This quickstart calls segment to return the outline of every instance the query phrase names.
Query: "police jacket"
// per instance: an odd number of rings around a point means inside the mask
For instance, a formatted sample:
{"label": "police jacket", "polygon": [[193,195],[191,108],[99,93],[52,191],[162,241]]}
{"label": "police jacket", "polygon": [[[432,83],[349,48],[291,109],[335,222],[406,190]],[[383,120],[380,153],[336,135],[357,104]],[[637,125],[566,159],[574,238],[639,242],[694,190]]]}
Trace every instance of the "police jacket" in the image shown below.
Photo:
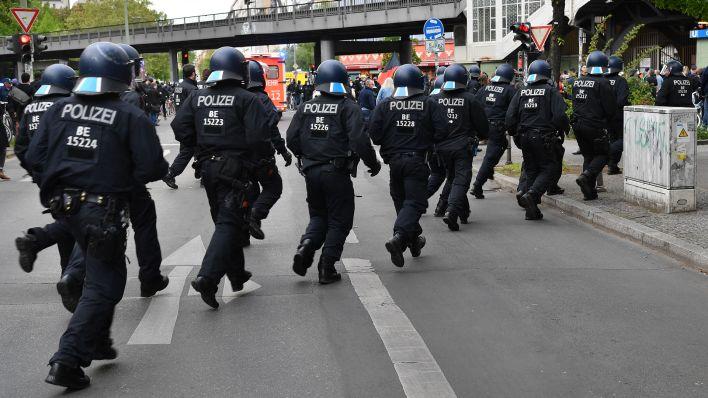
{"label": "police jacket", "polygon": [[435,136],[436,148],[444,150],[457,150],[466,147],[469,143],[469,139],[476,137],[483,139],[488,138],[489,127],[488,120],[483,106],[475,97],[471,92],[462,89],[451,91],[444,91],[431,97],[443,107],[446,115],[448,126],[447,130],[441,134]]}
{"label": "police jacket", "polygon": [[508,109],[505,122],[510,135],[532,131],[538,131],[544,133],[569,131],[569,122],[566,113],[567,105],[558,90],[544,81],[540,81],[529,85],[517,91]]}
{"label": "police jacket", "polygon": [[487,118],[491,122],[500,123],[504,123],[507,110],[511,101],[516,93],[517,89],[508,83],[493,82],[479,90],[476,96],[477,100],[483,104]]}
{"label": "police jacket", "polygon": [[482,87],[481,84],[477,78],[471,78],[468,83],[467,86],[467,91],[474,95],[478,94],[477,93],[480,89]]}
{"label": "police jacket", "polygon": [[376,107],[369,123],[368,131],[374,144],[381,145],[381,154],[384,160],[388,161],[393,155],[401,153],[418,153],[422,155],[432,149],[434,137],[445,135],[447,131],[447,122],[444,109],[433,99],[422,94],[418,94],[405,99],[397,99],[389,97],[381,101]]}
{"label": "police jacket", "polygon": [[31,103],[26,106],[24,115],[19,124],[18,134],[15,145],[15,154],[20,162],[20,165],[32,175],[32,171],[26,161],[25,156],[30,143],[39,127],[39,121],[46,111],[50,109],[52,105],[59,100],[67,96],[55,94],[41,97],[36,97]]}
{"label": "police jacket", "polygon": [[581,128],[601,130],[608,127],[609,123],[613,120],[617,111],[618,107],[615,93],[612,89],[608,80],[602,76],[587,75],[579,78],[574,82],[572,94],[573,114],[573,122],[574,126],[583,126]]}
{"label": "police jacket", "polygon": [[145,101],[142,95],[137,92],[133,90],[129,90],[131,91],[126,91],[120,94],[120,99],[125,102],[137,107],[144,111],[146,110]]}
{"label": "police jacket", "polygon": [[694,107],[692,100],[692,93],[698,89],[688,77],[672,75],[663,79],[663,83],[656,96],[656,105],[660,106],[683,107]]}
{"label": "police jacket", "polygon": [[143,184],[158,180],[167,173],[168,165],[163,156],[163,151],[154,127],[143,111],[120,100],[117,95],[107,94],[96,96],[72,96],[59,100],[41,117],[35,137],[31,141],[26,156],[26,161],[33,171],[40,174],[40,196],[45,206],[57,189],[76,188],[97,194],[118,194],[130,192],[136,182]]}
{"label": "police jacket", "polygon": [[629,85],[625,78],[616,74],[612,74],[607,77],[608,80],[615,93],[616,97],[617,111],[613,119],[613,125],[616,127],[623,128],[622,124],[623,118],[623,108],[630,105],[629,98]]}
{"label": "police jacket", "polygon": [[270,138],[272,144],[277,153],[282,154],[286,152],[285,140],[282,137],[278,127],[279,118],[277,113],[277,109],[268,95],[263,89],[262,87],[255,87],[249,90],[255,94],[264,106],[267,115],[267,121],[269,126]]}
{"label": "police jacket", "polygon": [[272,157],[273,149],[270,139],[271,119],[259,97],[242,87],[238,81],[223,81],[207,88],[193,91],[180,108],[171,124],[177,140],[182,144],[189,147],[197,147],[197,152],[202,156],[219,155],[240,157],[240,159],[255,162]]}
{"label": "police jacket", "polygon": [[189,95],[194,91],[198,89],[197,84],[194,80],[185,78],[182,82],[177,85],[174,92],[175,104],[177,110],[184,102]]}
{"label": "police jacket", "polygon": [[378,162],[368,134],[364,130],[362,113],[357,103],[348,97],[340,97],[323,93],[319,97],[315,98],[300,105],[287,131],[287,146],[296,157],[302,158],[305,168],[310,164],[325,163],[354,156],[359,156],[368,167],[374,167]]}

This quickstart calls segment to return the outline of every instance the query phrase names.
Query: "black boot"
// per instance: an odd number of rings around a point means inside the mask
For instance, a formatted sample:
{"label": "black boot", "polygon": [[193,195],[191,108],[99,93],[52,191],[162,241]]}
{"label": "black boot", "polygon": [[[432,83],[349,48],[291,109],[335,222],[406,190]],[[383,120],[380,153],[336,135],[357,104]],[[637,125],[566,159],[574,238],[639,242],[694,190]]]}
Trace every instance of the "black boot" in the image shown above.
{"label": "black boot", "polygon": [[22,270],[28,273],[32,272],[34,264],[36,260],[38,251],[37,244],[37,239],[32,233],[26,233],[24,236],[16,238],[15,243],[20,255],[19,258],[19,263]]}
{"label": "black boot", "polygon": [[86,375],[80,367],[71,367],[58,362],[50,364],[50,370],[48,375],[45,380],[47,383],[63,387],[74,390],[79,390],[88,387],[90,383],[90,378]]}
{"label": "black boot", "polygon": [[112,340],[109,338],[98,345],[93,354],[92,359],[95,360],[112,360],[118,358],[118,353],[116,349],[112,345]]}
{"label": "black boot", "polygon": [[312,265],[314,258],[314,250],[312,247],[312,243],[310,239],[305,239],[300,244],[293,259],[293,264],[292,269],[296,274],[301,276],[305,276],[308,268]]}
{"label": "black boot", "polygon": [[319,260],[318,268],[319,284],[328,284],[340,281],[341,280],[341,276],[337,271],[334,265],[337,260],[331,257],[323,256]]}
{"label": "black boot", "polygon": [[419,235],[413,242],[410,246],[410,250],[412,257],[416,258],[420,256],[422,250],[426,243],[426,239],[423,235]]}
{"label": "black boot", "polygon": [[246,270],[244,270],[239,276],[233,279],[230,279],[231,286],[233,291],[236,292],[243,290],[245,282],[247,282],[252,277],[252,273]]}
{"label": "black boot", "polygon": [[608,165],[608,175],[617,175],[622,174],[622,170],[616,165]]}
{"label": "black boot", "polygon": [[526,192],[517,191],[516,193],[516,197],[517,203],[520,207],[524,208],[524,204],[523,204],[521,199],[525,193]]}
{"label": "black boot", "polygon": [[542,214],[540,210],[537,205],[537,195],[534,191],[530,191],[525,194],[520,199],[524,204],[526,211],[526,220],[539,220],[543,218]]}
{"label": "black boot", "polygon": [[560,195],[564,194],[564,189],[563,189],[556,184],[547,191],[547,195],[552,196],[556,195]]}
{"label": "black boot", "polygon": [[474,183],[473,188],[470,192],[476,199],[484,199],[485,197],[483,193],[483,191],[482,186],[475,184]]}
{"label": "black boot", "polygon": [[434,214],[434,217],[442,217],[444,216],[447,205],[446,201],[440,199],[437,204]]}
{"label": "black boot", "polygon": [[584,197],[584,200],[593,200],[598,198],[597,192],[595,187],[595,183],[594,181],[587,172],[583,172],[576,180],[576,184],[580,187]]}
{"label": "black boot", "polygon": [[203,301],[208,305],[215,309],[219,308],[219,304],[216,299],[215,295],[218,290],[218,286],[214,283],[204,277],[199,276],[191,282],[191,286],[198,292],[200,293]]}
{"label": "black boot", "polygon": [[154,281],[150,283],[141,283],[140,291],[141,293],[141,297],[151,297],[155,295],[158,291],[162,291],[168,286],[169,282],[169,278],[161,274],[160,277]]}
{"label": "black boot", "polygon": [[175,177],[172,175],[171,170],[168,174],[163,177],[162,180],[167,186],[173,189],[178,189],[178,185],[176,183]]}
{"label": "black boot", "polygon": [[264,233],[261,228],[261,220],[251,217],[249,221],[249,232],[252,237],[258,240],[263,240],[265,237]]}
{"label": "black boot", "polygon": [[79,281],[67,274],[62,276],[58,283],[56,285],[57,290],[61,298],[63,306],[70,312],[73,313],[77,306],[82,294],[83,285],[83,281]]}
{"label": "black boot", "polygon": [[405,240],[401,234],[395,234],[390,240],[386,242],[385,246],[387,250],[390,254],[392,263],[398,267],[404,267],[404,262],[403,253],[406,248]]}
{"label": "black boot", "polygon": [[451,231],[459,231],[458,217],[456,213],[452,211],[448,211],[445,215],[443,219],[443,221],[448,227]]}

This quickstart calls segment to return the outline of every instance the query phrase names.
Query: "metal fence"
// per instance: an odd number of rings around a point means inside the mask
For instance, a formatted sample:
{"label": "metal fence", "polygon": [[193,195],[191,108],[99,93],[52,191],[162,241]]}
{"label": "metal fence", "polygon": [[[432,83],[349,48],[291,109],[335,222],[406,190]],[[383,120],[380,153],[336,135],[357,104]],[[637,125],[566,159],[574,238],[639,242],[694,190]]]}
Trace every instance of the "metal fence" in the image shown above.
{"label": "metal fence", "polygon": [[[223,13],[133,23],[129,24],[129,36],[155,34],[161,34],[207,28],[234,27],[238,24],[242,24],[254,22],[275,22],[299,19],[332,16],[343,18],[348,14],[363,13],[415,7],[428,6],[432,9],[435,5],[444,4],[460,4],[463,0],[341,0],[337,1],[313,1],[305,4],[275,5],[270,7],[241,9]],[[93,40],[125,37],[125,29],[123,25],[114,25],[67,31],[48,32],[48,43],[59,43],[80,40]]]}

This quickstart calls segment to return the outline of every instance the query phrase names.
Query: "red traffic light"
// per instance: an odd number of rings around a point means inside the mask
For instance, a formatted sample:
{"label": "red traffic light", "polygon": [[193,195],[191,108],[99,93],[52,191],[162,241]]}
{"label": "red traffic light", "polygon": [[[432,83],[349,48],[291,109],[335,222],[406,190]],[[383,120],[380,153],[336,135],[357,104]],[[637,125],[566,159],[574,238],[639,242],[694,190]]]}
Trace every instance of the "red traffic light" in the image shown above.
{"label": "red traffic light", "polygon": [[32,40],[30,35],[26,34],[21,34],[23,35],[19,35],[18,40],[21,46],[22,45],[26,45],[30,43],[31,41]]}
{"label": "red traffic light", "polygon": [[525,23],[521,23],[519,27],[519,31],[524,32],[528,32],[530,31],[530,27]]}

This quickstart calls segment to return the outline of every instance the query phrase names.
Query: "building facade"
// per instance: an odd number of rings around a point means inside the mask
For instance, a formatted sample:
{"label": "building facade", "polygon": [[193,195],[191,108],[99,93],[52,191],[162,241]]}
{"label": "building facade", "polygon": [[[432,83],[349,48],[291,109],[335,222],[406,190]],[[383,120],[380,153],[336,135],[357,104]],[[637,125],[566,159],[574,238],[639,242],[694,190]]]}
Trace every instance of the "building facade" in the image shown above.
{"label": "building facade", "polygon": [[70,8],[70,0],[43,0],[42,3],[52,8],[62,9],[65,8]]}

